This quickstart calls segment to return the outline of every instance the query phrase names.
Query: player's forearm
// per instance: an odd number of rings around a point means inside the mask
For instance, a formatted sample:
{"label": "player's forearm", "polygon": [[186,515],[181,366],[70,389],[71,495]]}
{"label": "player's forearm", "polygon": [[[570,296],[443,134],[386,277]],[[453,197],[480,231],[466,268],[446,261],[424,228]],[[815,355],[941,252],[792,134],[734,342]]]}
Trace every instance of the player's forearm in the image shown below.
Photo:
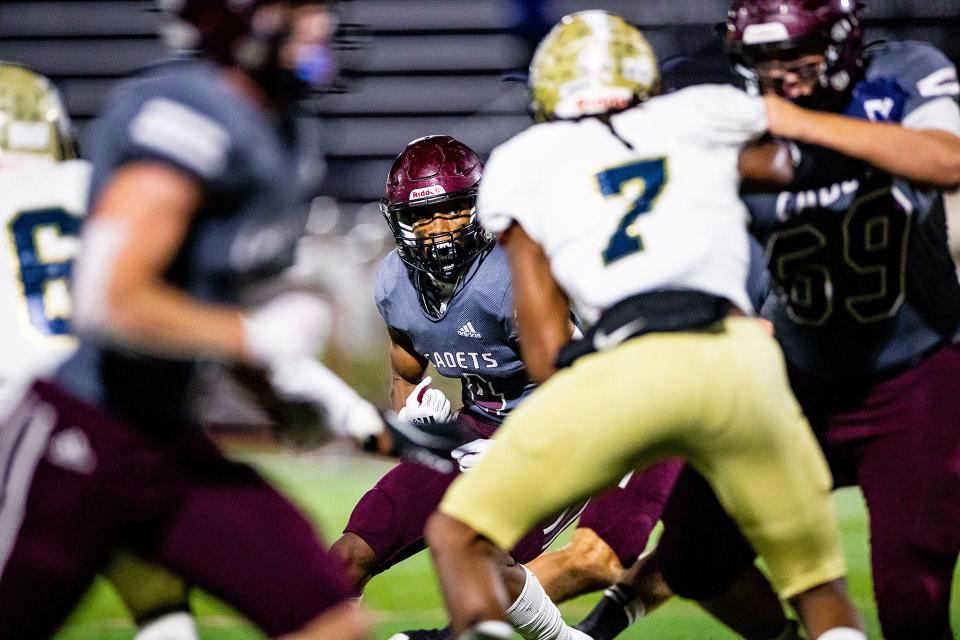
{"label": "player's forearm", "polygon": [[406,400],[416,386],[394,373],[391,384],[391,405],[394,411],[398,411],[405,406]]}
{"label": "player's forearm", "polygon": [[570,339],[566,331],[556,331],[554,327],[541,327],[536,330],[529,330],[525,333],[521,326],[521,350],[524,363],[530,378],[536,382],[542,383],[556,372],[556,360],[560,350]]}
{"label": "player's forearm", "polygon": [[200,355],[237,361],[246,361],[244,325],[238,309],[199,303],[178,290],[163,283],[157,283],[152,286],[140,287],[133,291],[111,293],[103,328],[111,335],[133,346],[158,355],[188,357]]}
{"label": "player's forearm", "polygon": [[830,148],[849,156],[858,158],[879,168],[912,181],[933,185],[945,189],[953,189],[960,185],[960,138],[944,131],[909,129],[894,123],[878,123],[827,113],[805,110],[794,107],[777,114],[770,114],[770,132],[776,135]]}

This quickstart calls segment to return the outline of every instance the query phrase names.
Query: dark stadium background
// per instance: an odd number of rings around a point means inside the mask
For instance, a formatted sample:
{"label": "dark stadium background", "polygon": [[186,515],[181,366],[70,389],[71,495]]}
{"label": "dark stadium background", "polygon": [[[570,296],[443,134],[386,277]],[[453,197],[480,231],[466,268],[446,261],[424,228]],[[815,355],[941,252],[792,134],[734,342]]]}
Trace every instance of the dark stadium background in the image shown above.
{"label": "dark stadium background", "polygon": [[[641,26],[662,59],[678,54],[694,54],[717,43],[716,25],[723,20],[728,0],[624,0],[614,1],[531,0],[345,0],[339,3],[345,23],[363,27],[351,40],[365,43],[364,51],[349,55],[348,65],[356,67],[345,80],[349,93],[327,96],[319,106],[324,115],[329,159],[327,192],[343,203],[362,203],[377,199],[391,158],[411,139],[432,132],[451,133],[484,154],[527,124],[523,85],[503,81],[504,75],[524,70],[537,39],[563,14],[586,8],[609,8]],[[53,78],[61,88],[70,111],[81,130],[98,111],[112,86],[126,75],[162,57],[165,49],[156,36],[159,17],[153,0],[33,1],[0,3],[0,59],[22,62]],[[933,42],[956,61],[960,59],[960,0],[867,0],[867,39],[915,39]]]}

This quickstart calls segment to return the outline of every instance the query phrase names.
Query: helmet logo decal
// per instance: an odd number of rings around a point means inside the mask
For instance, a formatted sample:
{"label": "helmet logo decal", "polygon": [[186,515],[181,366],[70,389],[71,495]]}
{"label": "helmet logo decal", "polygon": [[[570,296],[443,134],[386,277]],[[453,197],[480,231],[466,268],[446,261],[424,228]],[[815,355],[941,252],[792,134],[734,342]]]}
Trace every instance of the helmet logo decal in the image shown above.
{"label": "helmet logo decal", "polygon": [[789,33],[785,24],[778,22],[772,23],[750,24],[745,27],[742,38],[745,45],[763,44],[775,42],[785,41],[789,39]]}
{"label": "helmet logo decal", "polygon": [[631,81],[641,84],[651,84],[656,81],[658,71],[654,67],[652,58],[645,56],[643,57],[626,57],[621,60],[622,67],[621,71],[624,78]]}
{"label": "helmet logo decal", "polygon": [[411,190],[408,200],[412,201],[446,193],[445,189],[440,185],[432,185],[432,186]]}
{"label": "helmet logo decal", "polygon": [[49,148],[51,141],[51,126],[44,122],[35,122],[13,121],[9,123],[7,132],[9,147],[15,149],[24,149],[44,151]]}

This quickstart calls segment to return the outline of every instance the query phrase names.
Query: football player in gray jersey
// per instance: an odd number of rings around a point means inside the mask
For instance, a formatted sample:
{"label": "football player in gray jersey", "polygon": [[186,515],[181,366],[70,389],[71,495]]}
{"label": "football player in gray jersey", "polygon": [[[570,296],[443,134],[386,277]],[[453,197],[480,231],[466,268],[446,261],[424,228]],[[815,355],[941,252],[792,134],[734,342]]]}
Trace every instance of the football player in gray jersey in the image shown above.
{"label": "football player in gray jersey", "polygon": [[[420,459],[449,465],[450,439],[407,425],[387,425],[376,410],[314,359],[327,325],[327,304],[306,291],[289,290],[265,299],[261,291],[285,271],[304,226],[298,212],[309,189],[301,159],[320,157],[304,145],[290,107],[303,92],[326,82],[330,71],[329,42],[335,22],[323,2],[283,0],[182,0],[174,3],[177,29],[202,56],[165,64],[121,85],[96,128],[90,205],[74,280],[74,320],[80,347],[52,381],[35,381],[0,427],[0,631],[1,640],[38,640],[52,635],[116,548],[130,548],[230,603],[269,636],[292,640],[359,639],[366,636],[367,620],[349,600],[350,588],[339,562],[323,548],[308,520],[249,466],[227,460],[204,434],[189,408],[197,361],[227,362],[256,369],[279,398],[313,401],[328,411],[330,428],[386,452],[406,448]],[[445,450],[442,460],[427,449],[433,445]]]}
{"label": "football player in gray jersey", "polygon": [[[387,183],[383,211],[397,243],[397,250],[386,257],[379,271],[375,298],[391,337],[392,401],[401,416],[418,423],[451,420],[451,403],[426,374],[430,363],[441,376],[462,381],[462,404],[457,418],[472,430],[475,440],[453,452],[463,472],[472,467],[484,452],[495,429],[534,388],[522,361],[513,315],[511,278],[503,251],[476,222],[475,199],[483,165],[477,155],[465,145],[447,136],[430,136],[411,142],[395,161]],[[679,469],[679,463],[668,462],[624,479],[623,484],[587,504],[570,548],[541,556],[542,551],[581,512],[582,504],[537,527],[511,551],[513,561],[530,562],[533,573],[548,576],[542,587],[534,575],[509,561],[504,569],[514,602],[510,619],[525,638],[565,638],[578,633],[563,626],[550,597],[559,600],[610,585],[642,552]],[[454,477],[403,462],[387,474],[357,504],[341,538],[331,548],[345,557],[350,574],[360,590],[372,576],[423,549],[424,524]],[[447,631],[411,631],[400,635],[409,638],[442,638]]]}

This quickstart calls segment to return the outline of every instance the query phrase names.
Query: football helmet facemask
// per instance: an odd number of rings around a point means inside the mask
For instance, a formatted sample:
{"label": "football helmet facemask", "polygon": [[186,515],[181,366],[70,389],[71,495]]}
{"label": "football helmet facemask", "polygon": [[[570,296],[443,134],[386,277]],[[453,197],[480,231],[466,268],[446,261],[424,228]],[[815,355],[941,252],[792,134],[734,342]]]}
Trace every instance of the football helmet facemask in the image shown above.
{"label": "football helmet facemask", "polygon": [[472,260],[493,243],[493,237],[481,228],[476,215],[477,191],[483,167],[482,161],[472,149],[451,137],[438,135],[421,138],[410,143],[394,162],[388,176],[385,198],[381,200],[381,211],[394,236],[400,258],[410,267],[444,281],[453,281]]}
{"label": "football helmet facemask", "polygon": [[529,109],[535,121],[540,122],[556,119],[571,119],[620,111],[647,99],[659,92],[660,78],[656,56],[650,44],[638,29],[618,16],[601,10],[586,10],[565,16],[538,45],[530,65],[528,84],[530,99]]}
{"label": "football helmet facemask", "polygon": [[[859,0],[735,0],[728,13],[725,40],[727,49],[736,70],[745,80],[748,91],[757,94],[772,91],[808,108],[834,109],[862,74],[862,37],[861,16],[863,5]],[[806,87],[800,94],[788,84],[788,78],[791,84]]]}
{"label": "football helmet facemask", "polygon": [[31,70],[16,64],[0,62],[0,169],[7,168],[38,160],[61,161],[76,158],[75,144],[70,120],[57,90],[47,78]]}

